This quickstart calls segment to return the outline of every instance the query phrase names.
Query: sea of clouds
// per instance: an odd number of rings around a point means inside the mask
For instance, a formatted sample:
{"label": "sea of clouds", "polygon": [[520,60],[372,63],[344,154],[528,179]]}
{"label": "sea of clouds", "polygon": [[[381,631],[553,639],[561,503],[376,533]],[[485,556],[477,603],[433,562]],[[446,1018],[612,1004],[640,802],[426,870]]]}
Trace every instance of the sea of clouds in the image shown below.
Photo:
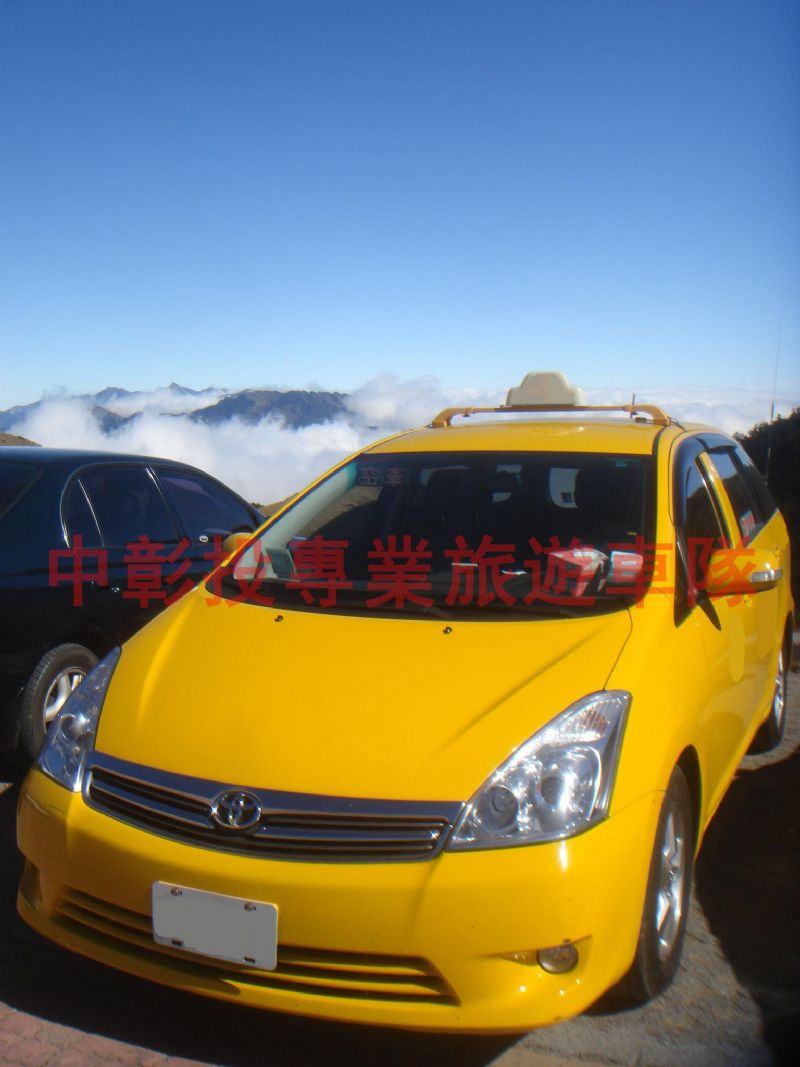
{"label": "sea of clouds", "polygon": [[[13,427],[15,432],[43,445],[131,452],[164,457],[191,463],[220,478],[248,499],[262,503],[277,502],[301,488],[340,459],[382,436],[428,423],[439,410],[451,406],[494,405],[505,401],[505,391],[483,392],[468,388],[446,388],[435,378],[404,379],[386,373],[372,379],[349,394],[346,414],[336,421],[290,430],[269,417],[254,425],[235,418],[214,426],[194,422],[184,414],[225,394],[223,390],[212,390],[200,397],[184,396],[166,388],[111,400],[104,406],[121,415],[141,414],[117,431],[104,434],[92,412],[92,402],[83,398],[50,397]],[[711,424],[729,433],[745,431],[770,417],[771,396],[735,388],[671,388],[644,390],[629,388],[585,390],[588,404],[629,403],[634,392],[638,403],[656,403],[679,420]],[[775,414],[787,415],[800,404],[799,396],[780,395],[775,398]]]}

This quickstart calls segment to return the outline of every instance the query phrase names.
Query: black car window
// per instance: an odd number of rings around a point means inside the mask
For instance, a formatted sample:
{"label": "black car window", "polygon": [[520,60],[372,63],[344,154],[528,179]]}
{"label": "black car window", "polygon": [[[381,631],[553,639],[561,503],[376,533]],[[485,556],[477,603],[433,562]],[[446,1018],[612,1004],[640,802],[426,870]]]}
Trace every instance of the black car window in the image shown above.
{"label": "black car window", "polygon": [[713,449],[710,454],[711,461],[719,474],[734,511],[738,528],[743,544],[748,544],[764,525],[765,519],[762,509],[750,486],[741,467],[736,460],[731,449]]}
{"label": "black car window", "polygon": [[725,546],[725,540],[717,509],[708,486],[697,465],[693,463],[687,471],[686,484],[685,524],[684,529],[687,553],[688,570],[696,588],[703,589],[707,562],[711,552]]}
{"label": "black car window", "polygon": [[233,531],[245,529],[250,532],[255,528],[253,517],[238,499],[212,480],[195,473],[176,469],[158,468],[157,473],[165,495],[177,513],[185,531],[192,541],[196,541],[202,536],[227,535]]}
{"label": "black car window", "polygon": [[144,534],[153,542],[176,542],[178,537],[164,501],[151,475],[145,468],[103,466],[84,471],[80,477],[97,518],[105,545],[126,546],[138,540]]}
{"label": "black car window", "polygon": [[69,545],[73,548],[75,536],[80,534],[84,547],[99,547],[102,543],[96,521],[89,505],[84,491],[79,481],[75,481],[68,489],[64,499],[63,516]]}
{"label": "black car window", "polygon": [[[223,590],[235,597],[258,585],[257,596],[281,605],[349,612],[419,613],[472,614],[498,619],[527,618],[543,612],[603,612],[625,607],[630,598],[643,596],[650,579],[644,555],[653,552],[653,467],[649,456],[598,453],[506,452],[367,453],[354,458],[289,506],[238,559]],[[324,579],[327,595],[314,597]]]}
{"label": "black car window", "polygon": [[764,479],[751,459],[739,444],[733,450],[734,459],[740,465],[748,485],[756,500],[761,513],[761,519],[765,523],[772,517],[777,509],[777,505]]}
{"label": "black car window", "polygon": [[4,461],[0,463],[0,517],[9,511],[23,494],[41,473],[41,469],[30,464]]}

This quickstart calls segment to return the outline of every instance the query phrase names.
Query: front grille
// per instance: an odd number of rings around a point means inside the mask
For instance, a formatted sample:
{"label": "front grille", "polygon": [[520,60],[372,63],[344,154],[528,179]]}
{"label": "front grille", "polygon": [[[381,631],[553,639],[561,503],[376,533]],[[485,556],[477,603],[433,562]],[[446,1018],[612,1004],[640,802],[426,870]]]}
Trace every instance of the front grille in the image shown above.
{"label": "front grille", "polygon": [[457,998],[439,971],[427,960],[417,957],[321,950],[279,944],[276,970],[267,971],[215,960],[159,945],[153,940],[151,917],[107,902],[75,889],[67,889],[60,899],[55,916],[55,922],[96,946],[138,958],[156,966],[161,962],[198,978],[233,981],[250,987],[291,991],[314,996],[360,998],[372,1000],[448,1004],[457,1003]]}
{"label": "front grille", "polygon": [[437,855],[462,807],[461,803],[388,801],[313,795],[247,788],[247,793],[259,799],[262,814],[257,824],[244,832],[220,826],[212,817],[212,803],[220,794],[237,790],[221,782],[172,774],[111,757],[95,752],[84,784],[84,797],[88,805],[125,822],[171,838],[219,850],[273,858],[360,861],[423,860]]}

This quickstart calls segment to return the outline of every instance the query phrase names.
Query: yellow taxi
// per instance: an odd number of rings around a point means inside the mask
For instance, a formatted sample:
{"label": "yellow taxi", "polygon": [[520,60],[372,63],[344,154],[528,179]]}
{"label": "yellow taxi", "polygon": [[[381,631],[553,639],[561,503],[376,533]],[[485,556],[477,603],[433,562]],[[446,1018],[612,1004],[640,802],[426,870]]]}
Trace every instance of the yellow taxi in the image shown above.
{"label": "yellow taxi", "polygon": [[638,1002],[658,994],[677,972],[685,930],[694,856],[742,757],[749,749],[775,746],[783,734],[792,619],[787,530],[768,490],[737,442],[710,428],[683,425],[656,407],[590,408],[559,374],[529,375],[498,409],[447,409],[424,427],[379,442],[331,470],[227,556],[213,576],[99,663],[62,709],[19,795],[18,838],[25,860],[17,907],[30,926],[69,949],[144,978],[232,1002],[329,1019],[430,1030],[519,1032],[577,1014],[614,986]]}

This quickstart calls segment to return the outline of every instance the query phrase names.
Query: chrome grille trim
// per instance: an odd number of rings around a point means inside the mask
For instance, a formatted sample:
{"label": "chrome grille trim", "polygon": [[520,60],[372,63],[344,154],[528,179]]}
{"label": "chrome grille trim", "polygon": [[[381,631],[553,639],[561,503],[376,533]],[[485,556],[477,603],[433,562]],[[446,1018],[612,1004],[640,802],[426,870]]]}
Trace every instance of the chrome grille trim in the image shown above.
{"label": "chrome grille trim", "polygon": [[[430,859],[439,853],[463,806],[460,802],[421,802],[322,796],[257,788],[169,773],[94,751],[84,780],[83,797],[89,806],[119,820],[166,837],[217,850],[275,858],[362,862]],[[218,827],[211,817],[212,802],[221,793],[242,788],[257,797],[263,809],[259,823],[245,832]]]}

